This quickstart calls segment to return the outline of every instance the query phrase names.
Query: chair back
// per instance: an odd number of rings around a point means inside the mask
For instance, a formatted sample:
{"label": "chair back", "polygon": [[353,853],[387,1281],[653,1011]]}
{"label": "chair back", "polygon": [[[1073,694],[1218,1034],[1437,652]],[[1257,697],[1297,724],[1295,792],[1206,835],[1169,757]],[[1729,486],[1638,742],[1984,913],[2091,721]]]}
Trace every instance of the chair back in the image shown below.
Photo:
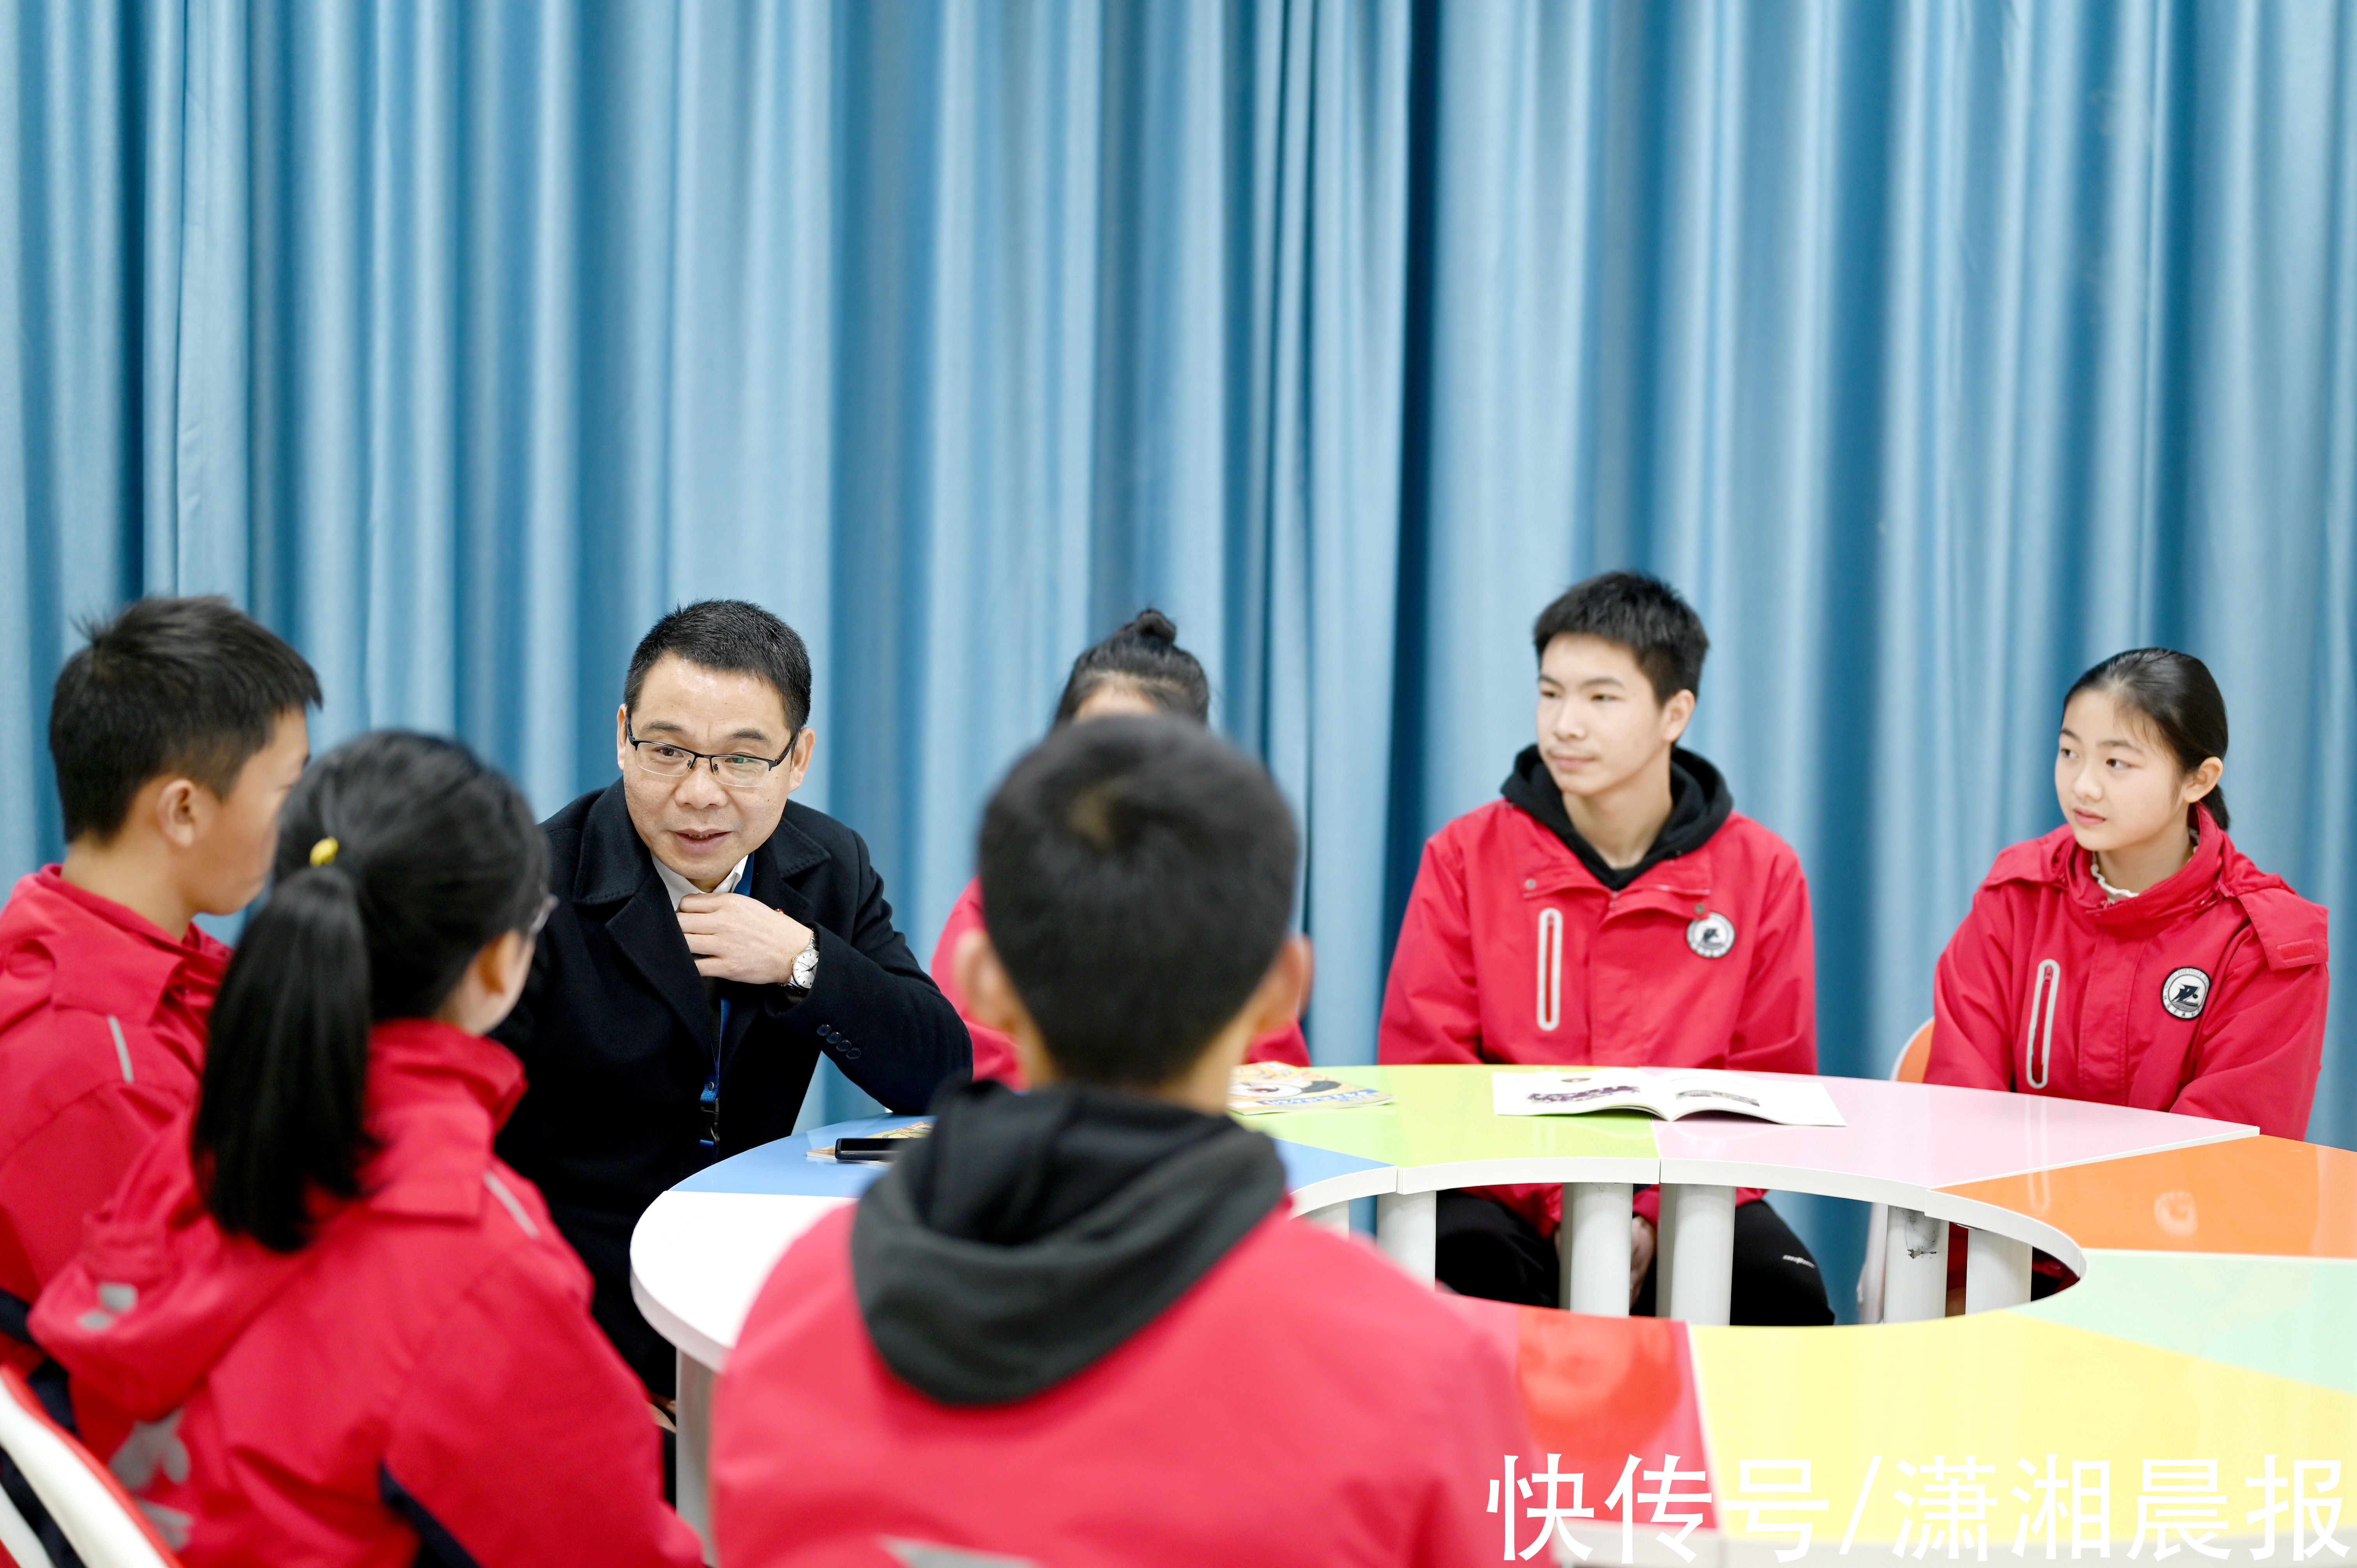
{"label": "chair back", "polygon": [[[74,1438],[53,1422],[22,1376],[13,1369],[0,1367],[0,1445],[86,1568],[178,1568],[178,1560],[113,1476]],[[0,1495],[0,1542],[23,1568],[66,1568],[47,1552],[19,1510]]]}
{"label": "chair back", "polygon": [[1911,1036],[1894,1064],[1890,1076],[1893,1081],[1921,1084],[1925,1079],[1933,1030],[1933,1021],[1927,1019]]}
{"label": "chair back", "polygon": [[[1887,1207],[1878,1203],[1870,1206],[1865,1260],[1856,1291],[1860,1324],[1876,1324],[1883,1320],[1882,1287],[1886,1259]],[[1928,1018],[1910,1036],[1895,1059],[1889,1075],[1892,1081],[1917,1083],[1924,1082],[1934,1023]]]}

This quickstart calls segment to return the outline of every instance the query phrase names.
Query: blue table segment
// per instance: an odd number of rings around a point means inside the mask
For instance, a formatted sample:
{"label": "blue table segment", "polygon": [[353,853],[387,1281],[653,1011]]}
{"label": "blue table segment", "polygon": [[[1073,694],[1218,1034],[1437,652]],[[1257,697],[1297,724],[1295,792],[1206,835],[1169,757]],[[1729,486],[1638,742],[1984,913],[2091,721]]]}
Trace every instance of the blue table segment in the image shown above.
{"label": "blue table segment", "polygon": [[[764,1144],[716,1163],[677,1185],[676,1191],[855,1197],[886,1168],[879,1163],[842,1164],[811,1158],[808,1151],[845,1137],[870,1137],[926,1120],[916,1116],[877,1116],[829,1124]],[[1382,1162],[1275,1139],[1286,1172],[1288,1191],[1351,1174],[1388,1169]]]}

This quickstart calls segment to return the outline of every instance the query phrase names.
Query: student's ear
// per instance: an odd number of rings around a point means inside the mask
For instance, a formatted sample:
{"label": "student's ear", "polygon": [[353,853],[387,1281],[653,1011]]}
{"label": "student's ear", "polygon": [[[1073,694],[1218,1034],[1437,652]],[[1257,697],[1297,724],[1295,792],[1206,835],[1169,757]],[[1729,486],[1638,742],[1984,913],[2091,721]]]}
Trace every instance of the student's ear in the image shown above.
{"label": "student's ear", "polygon": [[1254,1038],[1295,1023],[1306,1004],[1314,979],[1314,951],[1308,938],[1297,934],[1285,940],[1252,1001],[1254,1014],[1251,1033]]}
{"label": "student's ear", "polygon": [[2180,789],[2181,800],[2189,806],[2208,796],[2217,785],[2222,774],[2222,759],[2213,757],[2205,759],[2199,768],[2188,774]]}
{"label": "student's ear", "polygon": [[206,788],[187,778],[174,778],[165,781],[157,790],[153,807],[153,819],[160,834],[174,847],[185,851],[192,847],[220,804]]}
{"label": "student's ear", "polygon": [[952,957],[952,972],[966,1003],[965,1013],[976,1023],[1011,1035],[1032,1023],[985,930],[975,929],[962,937]]}
{"label": "student's ear", "polygon": [[1690,722],[1695,707],[1696,699],[1693,690],[1682,690],[1673,694],[1662,706],[1662,732],[1663,739],[1673,744],[1681,738]]}

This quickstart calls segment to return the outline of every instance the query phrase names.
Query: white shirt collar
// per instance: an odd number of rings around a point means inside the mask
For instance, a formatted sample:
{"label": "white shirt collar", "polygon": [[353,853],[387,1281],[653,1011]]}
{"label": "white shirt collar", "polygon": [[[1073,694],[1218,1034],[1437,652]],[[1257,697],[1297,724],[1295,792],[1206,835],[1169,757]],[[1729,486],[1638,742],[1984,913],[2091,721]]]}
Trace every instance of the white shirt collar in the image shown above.
{"label": "white shirt collar", "polygon": [[[658,858],[653,858],[654,865],[667,890],[675,914],[683,897],[702,891]],[[749,862],[749,855],[739,861],[712,891],[716,894],[727,894],[735,891],[745,875]]]}

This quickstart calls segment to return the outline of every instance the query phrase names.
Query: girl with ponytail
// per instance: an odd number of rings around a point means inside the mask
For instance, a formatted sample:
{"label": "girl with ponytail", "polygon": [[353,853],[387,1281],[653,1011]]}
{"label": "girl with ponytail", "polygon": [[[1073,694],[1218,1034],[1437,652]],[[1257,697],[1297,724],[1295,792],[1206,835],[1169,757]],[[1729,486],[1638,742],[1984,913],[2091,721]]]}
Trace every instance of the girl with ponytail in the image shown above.
{"label": "girl with ponytail", "polygon": [[355,739],[314,765],[285,804],[270,897],[250,919],[217,998],[199,1102],[135,1164],[75,1261],[39,1298],[34,1331],[69,1371],[82,1432],[185,1563],[692,1564],[701,1558],[694,1537],[662,1503],[659,1439],[641,1391],[590,1317],[588,1276],[557,1233],[536,1188],[495,1157],[492,1138],[524,1089],[520,1064],[484,1035],[518,1000],[549,899],[547,844],[516,788],[454,742],[387,731]]}
{"label": "girl with ponytail", "polygon": [[1938,964],[1928,1080],[2165,1110],[2252,1124],[2276,1137],[2304,1137],[2319,1069],[2328,989],[2326,913],[2236,850],[2220,783],[2228,743],[2225,702],[2201,660],[2164,648],[2121,652],[2085,671],[2065,695],[2054,771],[2064,826],[2001,853]]}
{"label": "girl with ponytail", "polygon": [[[1051,729],[1114,715],[1168,715],[1208,725],[1211,699],[1210,683],[1197,658],[1176,643],[1176,625],[1159,610],[1150,607],[1076,657],[1056,709]],[[955,979],[955,954],[967,935],[985,929],[979,878],[968,883],[947,919],[930,961],[931,974],[965,1023],[974,1044],[974,1078],[1025,1087],[1011,1038],[974,1020]],[[1308,1067],[1308,1047],[1297,1021],[1256,1038],[1247,1050],[1247,1061],[1275,1060]]]}

